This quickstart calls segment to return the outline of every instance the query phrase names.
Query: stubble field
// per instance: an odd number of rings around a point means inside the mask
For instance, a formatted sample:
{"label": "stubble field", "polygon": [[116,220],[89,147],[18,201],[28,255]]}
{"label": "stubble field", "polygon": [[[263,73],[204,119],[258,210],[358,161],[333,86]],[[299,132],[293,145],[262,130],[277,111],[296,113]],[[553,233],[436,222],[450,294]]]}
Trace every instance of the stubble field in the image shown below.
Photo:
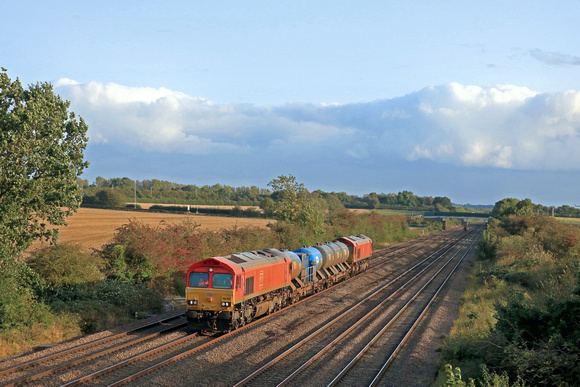
{"label": "stubble field", "polygon": [[[218,230],[235,226],[251,226],[264,227],[273,220],[268,219],[224,217],[203,215],[194,213],[184,214],[153,213],[122,211],[88,208],[80,208],[75,214],[67,219],[68,226],[60,228],[58,242],[77,244],[84,249],[100,248],[112,239],[116,229],[134,219],[146,224],[157,226],[161,224],[174,224],[189,221],[199,225],[201,230]],[[36,242],[28,251],[32,251],[49,244],[47,243]]]}

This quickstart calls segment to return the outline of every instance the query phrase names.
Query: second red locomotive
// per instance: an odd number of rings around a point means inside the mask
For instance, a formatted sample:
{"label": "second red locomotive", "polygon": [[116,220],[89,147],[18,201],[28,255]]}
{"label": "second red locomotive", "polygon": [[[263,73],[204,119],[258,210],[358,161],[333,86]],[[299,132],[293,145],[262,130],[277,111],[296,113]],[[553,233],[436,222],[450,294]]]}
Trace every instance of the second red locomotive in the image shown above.
{"label": "second red locomotive", "polygon": [[187,318],[191,327],[200,330],[228,331],[239,327],[260,316],[273,312],[306,296],[317,292],[332,285],[337,282],[366,270],[372,251],[372,240],[362,234],[339,238],[335,241],[302,248],[293,251],[273,249],[273,248],[209,258],[194,264],[188,269],[186,294],[187,304]]}

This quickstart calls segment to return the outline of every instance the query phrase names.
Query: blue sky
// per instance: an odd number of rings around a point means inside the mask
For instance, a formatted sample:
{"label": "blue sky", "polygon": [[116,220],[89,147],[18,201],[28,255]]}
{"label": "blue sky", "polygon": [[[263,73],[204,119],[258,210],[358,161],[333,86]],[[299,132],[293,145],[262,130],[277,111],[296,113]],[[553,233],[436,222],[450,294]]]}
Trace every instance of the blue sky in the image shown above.
{"label": "blue sky", "polygon": [[433,1],[402,2],[337,0],[280,2],[250,1],[98,2],[54,1],[3,2],[0,29],[0,66],[26,84],[47,80],[89,124],[88,168],[83,177],[92,182],[97,176],[168,180],[186,184],[225,184],[263,187],[279,174],[292,174],[310,190],[343,191],[352,194],[411,191],[420,196],[449,196],[454,203],[492,204],[505,197],[528,198],[545,205],[580,204],[580,39],[580,4],[576,1],[501,2]]}

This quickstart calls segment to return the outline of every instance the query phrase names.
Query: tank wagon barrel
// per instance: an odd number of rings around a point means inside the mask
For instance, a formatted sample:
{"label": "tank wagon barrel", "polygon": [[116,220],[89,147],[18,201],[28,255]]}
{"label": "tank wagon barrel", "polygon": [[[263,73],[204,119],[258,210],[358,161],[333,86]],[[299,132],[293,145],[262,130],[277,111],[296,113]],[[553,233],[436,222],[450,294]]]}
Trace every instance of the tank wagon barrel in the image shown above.
{"label": "tank wagon barrel", "polygon": [[366,270],[372,251],[372,239],[360,234],[313,246],[307,246],[291,251],[272,248],[209,258],[194,264],[188,269],[186,294],[187,306],[186,315],[190,326],[199,330],[229,331],[243,325],[260,316],[270,313],[330,286],[337,282]]}

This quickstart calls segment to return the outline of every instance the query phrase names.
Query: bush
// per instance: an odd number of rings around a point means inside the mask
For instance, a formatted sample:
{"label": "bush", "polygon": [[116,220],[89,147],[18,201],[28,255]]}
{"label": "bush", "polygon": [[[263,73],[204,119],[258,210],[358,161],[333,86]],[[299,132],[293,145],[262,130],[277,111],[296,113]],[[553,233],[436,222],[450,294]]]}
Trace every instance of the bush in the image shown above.
{"label": "bush", "polygon": [[163,305],[163,298],[159,292],[144,285],[138,285],[123,283],[118,281],[106,280],[93,283],[85,283],[64,287],[51,289],[44,292],[43,297],[50,305],[53,310],[58,313],[71,313],[80,316],[83,333],[89,333],[108,328],[130,320],[136,315],[160,313]]}
{"label": "bush", "polygon": [[[472,273],[473,279],[468,292],[464,294],[460,317],[455,323],[451,336],[445,343],[444,352],[446,360],[455,364],[460,363],[466,374],[474,378],[479,375],[473,369],[474,364],[484,363],[495,376],[501,375],[502,380],[515,380],[517,385],[576,385],[580,377],[580,329],[577,324],[580,319],[580,263],[579,252],[580,230],[557,222],[550,218],[535,216],[516,217],[512,215],[490,224],[479,247],[481,261]],[[492,302],[493,321],[488,313],[473,312],[485,308],[489,309]],[[473,323],[465,319],[465,315],[473,317]],[[475,293],[470,287],[478,289]],[[484,296],[486,291],[491,297]]]}
{"label": "bush", "polygon": [[27,261],[28,265],[46,281],[47,285],[57,287],[96,281],[104,279],[104,275],[100,272],[104,267],[104,261],[99,257],[83,251],[78,245],[64,244],[49,246],[35,251]]}
{"label": "bush", "polygon": [[43,281],[23,263],[15,262],[11,260],[0,261],[0,330],[4,330],[21,327],[30,326],[36,323],[43,323],[49,321],[52,317],[47,306],[38,301],[36,295],[44,286]]}

